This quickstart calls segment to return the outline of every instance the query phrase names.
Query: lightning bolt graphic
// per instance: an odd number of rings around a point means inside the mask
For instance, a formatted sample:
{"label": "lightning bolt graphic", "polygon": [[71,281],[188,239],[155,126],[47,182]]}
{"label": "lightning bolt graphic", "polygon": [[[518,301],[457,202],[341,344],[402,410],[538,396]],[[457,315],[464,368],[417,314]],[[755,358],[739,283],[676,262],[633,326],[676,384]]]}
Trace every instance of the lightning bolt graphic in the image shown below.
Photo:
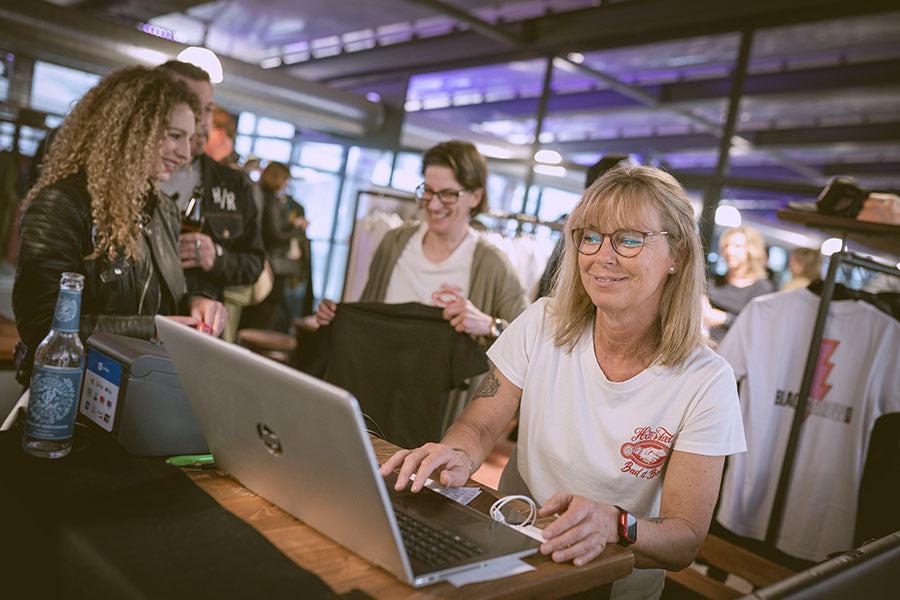
{"label": "lightning bolt graphic", "polygon": [[[831,373],[835,365],[830,360],[841,341],[825,338],[823,338],[820,348],[818,361],[810,392],[809,399],[819,401],[823,400],[828,392],[833,386],[826,382]],[[810,408],[808,404],[804,417],[808,417],[810,413]]]}

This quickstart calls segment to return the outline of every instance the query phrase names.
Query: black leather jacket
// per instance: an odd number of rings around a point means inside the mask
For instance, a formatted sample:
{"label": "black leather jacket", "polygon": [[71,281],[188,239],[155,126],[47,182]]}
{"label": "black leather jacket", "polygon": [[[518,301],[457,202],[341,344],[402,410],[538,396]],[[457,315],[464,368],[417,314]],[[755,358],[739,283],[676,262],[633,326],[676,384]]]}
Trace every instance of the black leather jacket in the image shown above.
{"label": "black leather jacket", "polygon": [[[91,205],[84,175],[76,173],[42,190],[27,208],[20,226],[20,244],[13,295],[13,306],[18,330],[24,346],[17,351],[17,377],[23,384],[29,380],[34,350],[50,329],[62,272],[77,272],[85,276],[81,310],[80,336],[83,342],[95,331],[104,331],[148,340],[155,335],[154,314],[187,314],[188,292],[178,253],[179,215],[173,201],[161,194],[154,194],[149,198],[141,236],[139,258],[132,260],[120,255],[114,263],[105,257],[85,260],[93,250]],[[193,293],[204,293],[197,288]]]}
{"label": "black leather jacket", "polygon": [[262,271],[265,254],[261,237],[256,205],[250,188],[251,182],[243,173],[221,164],[203,154],[199,159],[203,192],[202,212],[205,222],[202,232],[210,236],[220,249],[211,270],[207,272],[195,268],[186,271],[189,289],[215,290],[213,298],[221,300],[225,286],[253,284]]}

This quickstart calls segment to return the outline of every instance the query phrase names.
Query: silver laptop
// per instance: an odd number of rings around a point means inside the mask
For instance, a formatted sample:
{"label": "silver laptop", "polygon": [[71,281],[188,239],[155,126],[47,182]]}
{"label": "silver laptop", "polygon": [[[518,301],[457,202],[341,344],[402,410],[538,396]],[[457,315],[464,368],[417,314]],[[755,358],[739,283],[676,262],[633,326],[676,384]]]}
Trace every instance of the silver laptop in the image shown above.
{"label": "silver laptop", "polygon": [[540,543],[472,509],[452,501],[426,488],[415,494],[393,490],[393,477],[386,480],[381,476],[358,403],[350,393],[325,382],[165,318],[156,317],[156,325],[217,464],[241,484],[367,560],[382,567],[413,587],[429,585],[457,572],[486,565],[499,558],[527,556],[536,552]]}

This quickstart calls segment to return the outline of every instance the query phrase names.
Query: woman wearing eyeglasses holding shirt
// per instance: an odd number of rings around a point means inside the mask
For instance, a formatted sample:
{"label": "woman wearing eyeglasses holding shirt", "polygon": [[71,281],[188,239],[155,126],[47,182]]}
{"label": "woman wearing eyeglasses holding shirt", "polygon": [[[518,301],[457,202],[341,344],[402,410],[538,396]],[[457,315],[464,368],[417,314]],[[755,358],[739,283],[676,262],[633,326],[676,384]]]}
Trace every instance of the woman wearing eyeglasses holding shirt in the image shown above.
{"label": "woman wearing eyeglasses holding shirt", "polygon": [[663,569],[679,570],[689,565],[706,536],[716,501],[725,456],[746,450],[735,380],[730,365],[701,342],[701,302],[704,286],[703,257],[689,198],[674,177],[651,167],[623,166],[611,170],[589,187],[569,218],[563,258],[552,295],[536,302],[511,324],[487,352],[493,366],[475,396],[440,442],[398,452],[381,467],[385,476],[400,466],[396,486],[402,490],[416,474],[412,489],[417,492],[429,476],[448,486],[461,486],[482,463],[510,418],[519,411],[518,448],[501,481],[501,493],[529,493],[541,507],[538,516],[560,515],[544,530],[541,551],[556,561],[581,565],[597,557],[608,543],[620,543],[634,550],[636,571],[613,585],[613,599],[659,598],[665,580]]}
{"label": "woman wearing eyeglasses holding shirt", "polygon": [[[498,250],[482,239],[469,225],[471,218],[486,209],[487,164],[484,158],[471,143],[460,141],[447,141],[432,148],[424,153],[422,171],[425,180],[416,190],[423,217],[422,222],[403,226],[389,232],[381,242],[370,265],[368,280],[361,297],[362,302],[404,303],[414,302],[443,307],[443,315],[457,331],[490,339],[497,336],[527,305],[524,290],[507,258]],[[327,325],[335,316],[336,304],[325,299],[318,307],[316,318],[319,325]]]}

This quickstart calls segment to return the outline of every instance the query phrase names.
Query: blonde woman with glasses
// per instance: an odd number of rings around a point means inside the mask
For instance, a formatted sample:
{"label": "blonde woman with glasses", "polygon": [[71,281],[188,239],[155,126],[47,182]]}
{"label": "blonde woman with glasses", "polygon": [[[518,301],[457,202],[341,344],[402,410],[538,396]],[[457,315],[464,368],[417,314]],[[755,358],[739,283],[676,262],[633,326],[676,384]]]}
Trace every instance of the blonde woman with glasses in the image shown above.
{"label": "blonde woman with glasses", "polygon": [[400,467],[396,488],[403,489],[415,473],[412,491],[419,491],[429,475],[447,486],[461,486],[482,463],[510,418],[520,411],[518,448],[501,481],[501,492],[529,492],[540,506],[540,516],[559,515],[543,532],[541,551],[556,561],[582,565],[598,556],[610,542],[631,546],[637,570],[613,586],[613,598],[657,598],[661,594],[665,569],[678,570],[690,564],[707,533],[717,497],[725,456],[747,450],[732,367],[703,344],[700,323],[704,278],[702,253],[690,202],[682,187],[668,174],[650,167],[622,166],[608,172],[588,188],[567,222],[568,233],[559,274],[551,296],[537,301],[515,320],[487,352],[494,365],[474,398],[440,442],[398,452],[381,467],[384,476]]}

